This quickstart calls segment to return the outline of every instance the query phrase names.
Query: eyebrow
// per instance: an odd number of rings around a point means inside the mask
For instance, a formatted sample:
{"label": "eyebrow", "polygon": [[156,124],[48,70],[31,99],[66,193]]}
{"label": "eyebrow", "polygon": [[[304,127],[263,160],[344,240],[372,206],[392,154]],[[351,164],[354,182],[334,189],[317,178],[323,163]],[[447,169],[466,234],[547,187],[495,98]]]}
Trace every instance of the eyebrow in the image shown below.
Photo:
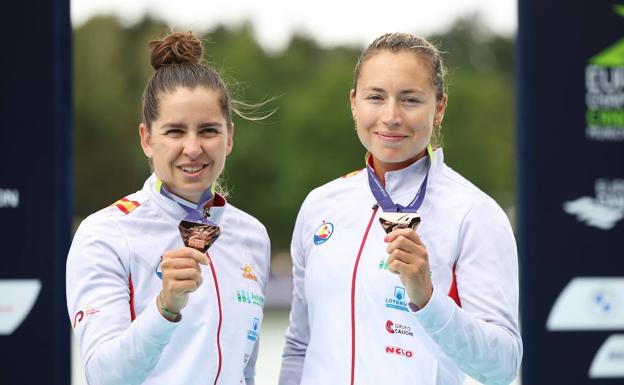
{"label": "eyebrow", "polygon": [[209,127],[222,127],[222,123],[218,121],[207,121],[209,122],[204,122],[200,124],[199,125],[200,128]]}
{"label": "eyebrow", "polygon": [[[179,122],[169,122],[164,124],[163,123],[162,127],[175,128],[185,129],[189,127],[185,123]],[[204,122],[198,125],[198,127],[202,128],[207,127],[221,127],[222,125],[223,124],[217,121],[207,121],[209,122]]]}
{"label": "eyebrow", "polygon": [[[400,91],[400,94],[418,94],[425,95],[426,93],[419,90],[413,89],[406,89]],[[387,93],[387,91],[382,88],[376,87],[369,87],[364,90],[370,91],[383,93]]]}
{"label": "eyebrow", "polygon": [[183,123],[177,122],[170,122],[162,125],[163,128],[185,128],[183,129],[187,128],[187,125]]}

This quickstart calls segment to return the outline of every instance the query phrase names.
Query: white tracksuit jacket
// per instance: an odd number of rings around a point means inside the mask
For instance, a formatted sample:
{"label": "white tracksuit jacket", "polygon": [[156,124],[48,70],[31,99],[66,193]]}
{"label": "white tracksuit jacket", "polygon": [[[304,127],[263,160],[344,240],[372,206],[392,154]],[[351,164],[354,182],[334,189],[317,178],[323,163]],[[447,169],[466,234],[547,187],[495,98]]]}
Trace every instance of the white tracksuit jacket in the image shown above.
{"label": "white tracksuit jacket", "polygon": [[[437,149],[431,162],[425,199],[419,211],[422,221],[417,230],[428,252],[433,284],[433,296],[425,307],[416,312],[410,311],[400,278],[385,269],[386,252],[385,233],[378,220],[381,210],[372,208],[376,202],[369,187],[366,169],[349,174],[312,191],[303,203],[296,222],[291,248],[294,280],[293,300],[280,377],[280,385],[365,385],[393,384],[416,385],[458,385],[464,382],[464,372],[485,384],[509,384],[515,378],[521,362],[522,344],[518,328],[518,276],[516,244],[508,219],[498,205],[488,196],[443,163],[443,150]],[[406,205],[414,198],[425,176],[428,165],[426,157],[406,168],[385,174],[386,189],[395,203]]]}
{"label": "white tracksuit jacket", "polygon": [[157,179],[153,174],[141,190],[90,216],[82,222],[74,238],[67,261],[67,302],[72,325],[80,346],[87,379],[90,385],[113,384],[225,384],[253,384],[258,334],[263,315],[264,289],[269,277],[269,241],[265,228],[254,218],[222,200],[222,205],[210,208],[210,219],[221,227],[221,235],[208,251],[211,266],[201,266],[203,283],[197,291],[190,294],[188,305],[182,311],[182,320],[176,323],[166,320],[157,309],[156,298],[162,287],[160,259],[166,251],[184,246],[177,226],[187,213],[180,205],[156,191]]}

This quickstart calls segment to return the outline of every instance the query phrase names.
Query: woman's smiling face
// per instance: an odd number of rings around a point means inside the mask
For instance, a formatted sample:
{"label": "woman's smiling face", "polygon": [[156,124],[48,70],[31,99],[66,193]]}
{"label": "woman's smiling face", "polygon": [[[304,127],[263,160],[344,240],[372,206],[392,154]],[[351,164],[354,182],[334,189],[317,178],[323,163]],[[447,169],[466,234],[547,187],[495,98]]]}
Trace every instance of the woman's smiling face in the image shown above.
{"label": "woman's smiling face", "polygon": [[358,136],[363,145],[373,156],[374,165],[387,171],[402,168],[412,163],[424,155],[431,138],[434,120],[439,120],[444,112],[447,98],[445,94],[440,101],[436,99],[436,93],[432,83],[432,72],[428,61],[409,51],[390,52],[386,49],[369,57],[362,65],[357,83],[357,89],[350,92],[351,109],[356,123]]}
{"label": "woman's smiling face", "polygon": [[222,111],[220,96],[217,92],[201,87],[191,89],[179,86],[174,92],[160,94],[158,98],[159,115],[157,119],[152,122],[149,129],[142,123],[140,127],[141,144],[147,157],[151,159],[155,173],[171,193],[193,202],[197,202],[204,191],[212,185],[223,170],[226,156],[231,152],[233,144],[233,127],[229,128]]}

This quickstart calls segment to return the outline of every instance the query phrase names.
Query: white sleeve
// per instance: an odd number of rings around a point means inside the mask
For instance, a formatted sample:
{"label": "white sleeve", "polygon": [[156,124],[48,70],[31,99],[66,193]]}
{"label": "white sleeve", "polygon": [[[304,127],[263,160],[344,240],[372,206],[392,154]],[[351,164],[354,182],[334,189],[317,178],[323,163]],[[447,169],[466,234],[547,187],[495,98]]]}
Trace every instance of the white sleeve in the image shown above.
{"label": "white sleeve", "polygon": [[119,384],[141,384],[159,360],[162,351],[169,341],[178,324],[167,321],[159,312],[154,299],[154,305],[148,307],[132,321],[130,312],[129,263],[130,253],[128,243],[112,218],[89,218],[82,223],[75,236],[67,258],[67,273],[66,280],[68,309],[74,332],[79,344],[87,380],[90,385]]}
{"label": "white sleeve", "polygon": [[[255,375],[256,373],[255,368],[259,349],[260,339],[259,337],[255,342],[253,350],[249,360],[246,365],[244,369],[244,373],[245,381],[246,385],[255,385]],[[268,282],[270,278],[270,263],[271,259],[270,244],[270,240],[268,234],[266,233],[266,229],[264,229],[264,235],[266,239],[265,254],[265,267],[264,271],[265,277],[264,281],[263,292],[266,293],[266,287]]]}
{"label": "white sleeve", "polygon": [[512,230],[504,213],[494,201],[487,200],[478,204],[465,216],[459,235],[459,254],[455,270],[461,309],[446,293],[435,290],[427,305],[413,314],[441,348],[466,374],[487,385],[510,384],[517,375],[522,357],[522,343],[518,326],[518,266],[516,245]]}
{"label": "white sleeve", "polygon": [[303,221],[303,206],[298,215],[295,225],[291,246],[291,253],[293,265],[293,285],[292,302],[289,323],[285,336],[286,340],[282,358],[282,362],[279,380],[279,385],[298,385],[301,379],[305,357],[310,336],[307,308],[307,301],[305,297],[304,287],[305,269],[305,252],[302,243]]}

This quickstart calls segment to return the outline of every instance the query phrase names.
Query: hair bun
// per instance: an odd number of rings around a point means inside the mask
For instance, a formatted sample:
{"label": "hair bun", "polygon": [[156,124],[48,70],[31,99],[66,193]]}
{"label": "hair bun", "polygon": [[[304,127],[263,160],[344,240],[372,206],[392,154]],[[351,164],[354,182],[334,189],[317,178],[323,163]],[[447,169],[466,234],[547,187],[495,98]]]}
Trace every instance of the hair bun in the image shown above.
{"label": "hair bun", "polygon": [[155,40],[149,43],[149,47],[151,51],[151,65],[156,71],[165,65],[188,63],[199,64],[203,54],[202,42],[190,31],[185,33],[173,33],[160,40]]}

